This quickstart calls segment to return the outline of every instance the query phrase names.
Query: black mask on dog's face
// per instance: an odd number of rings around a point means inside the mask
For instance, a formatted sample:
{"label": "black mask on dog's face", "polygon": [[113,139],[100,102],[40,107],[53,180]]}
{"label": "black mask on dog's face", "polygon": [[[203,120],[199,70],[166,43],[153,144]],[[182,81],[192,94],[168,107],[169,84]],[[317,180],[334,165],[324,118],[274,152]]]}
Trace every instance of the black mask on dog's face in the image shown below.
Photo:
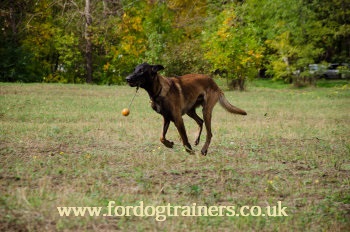
{"label": "black mask on dog's face", "polygon": [[135,68],[133,73],[126,77],[126,80],[131,87],[135,87],[137,86],[141,87],[148,81],[153,79],[153,77],[155,77],[158,71],[162,70],[165,68],[161,65],[151,65],[147,63],[144,63],[139,65]]}

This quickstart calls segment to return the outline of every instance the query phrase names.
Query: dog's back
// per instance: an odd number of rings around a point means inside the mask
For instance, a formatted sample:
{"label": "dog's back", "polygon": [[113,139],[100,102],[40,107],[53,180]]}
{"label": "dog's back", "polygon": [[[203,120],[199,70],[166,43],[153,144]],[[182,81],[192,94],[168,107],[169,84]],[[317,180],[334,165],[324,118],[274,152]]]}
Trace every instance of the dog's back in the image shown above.
{"label": "dog's back", "polygon": [[206,103],[214,105],[219,101],[220,105],[228,111],[228,112],[236,114],[246,115],[245,111],[238,108],[229,103],[221,89],[217,85],[213,79],[209,76],[201,74],[188,74],[183,76],[174,78],[170,78],[173,82],[179,91],[181,99],[181,106],[183,114],[193,107],[197,107]]}
{"label": "dog's back", "polygon": [[[200,87],[204,89],[211,89],[218,92],[219,88],[215,82],[210,76],[201,74],[187,74],[176,78],[175,82],[178,81],[176,82],[180,83],[181,87],[189,87],[191,88],[196,87]],[[174,80],[174,78],[171,79]]]}
{"label": "dog's back", "polygon": [[221,92],[220,88],[217,85],[213,79],[209,76],[201,74],[189,74],[179,77],[175,78],[171,78],[171,79],[179,89],[180,87],[182,92],[187,98],[197,97],[200,95],[206,94],[208,91]]}
{"label": "dog's back", "polygon": [[214,98],[217,101],[221,92],[219,88],[212,78],[206,75],[198,74],[188,74],[183,76],[174,78],[170,78],[176,89],[179,94],[180,101],[179,101],[182,113],[183,115],[190,109],[194,107],[203,106],[203,104],[210,94],[210,98]]}

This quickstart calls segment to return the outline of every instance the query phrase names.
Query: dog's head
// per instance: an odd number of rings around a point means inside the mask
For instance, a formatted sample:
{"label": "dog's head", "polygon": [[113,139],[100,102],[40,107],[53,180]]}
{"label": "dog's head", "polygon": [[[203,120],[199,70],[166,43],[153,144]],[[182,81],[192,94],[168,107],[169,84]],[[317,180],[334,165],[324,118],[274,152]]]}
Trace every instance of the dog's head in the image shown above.
{"label": "dog's head", "polygon": [[137,86],[142,87],[147,83],[152,82],[153,79],[157,76],[157,72],[164,69],[165,68],[161,65],[151,65],[147,63],[144,63],[139,65],[135,68],[133,73],[126,77],[126,80],[131,87],[135,87]]}

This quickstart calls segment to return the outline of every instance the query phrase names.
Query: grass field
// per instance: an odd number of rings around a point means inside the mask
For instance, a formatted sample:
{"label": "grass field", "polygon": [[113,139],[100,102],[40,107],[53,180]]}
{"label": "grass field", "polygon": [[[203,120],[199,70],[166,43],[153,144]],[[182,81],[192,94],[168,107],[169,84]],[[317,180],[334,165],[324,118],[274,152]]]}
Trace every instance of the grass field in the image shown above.
{"label": "grass field", "polygon": [[[184,152],[177,131],[171,124],[167,137],[175,142],[175,149],[167,149],[159,141],[162,125],[162,117],[151,110],[147,94],[141,89],[132,104],[130,117],[122,117],[121,108],[127,107],[136,89],[120,86],[63,85],[55,84],[0,84],[0,231],[350,231],[350,92],[349,83],[326,88],[314,88],[294,89],[287,87],[267,88],[264,83],[253,84],[246,92],[225,92],[227,98],[235,105],[247,111],[249,116],[230,115],[219,106],[215,107],[213,117],[213,140],[206,157],[200,156],[200,149],[203,144],[204,136],[194,156]],[[146,205],[155,206],[168,204],[183,206],[192,204],[212,206],[272,206],[281,201],[288,215],[284,217],[209,217],[169,217],[163,222],[156,221],[154,217],[99,217],[95,216],[73,217],[60,217],[57,206],[101,206],[105,208],[109,201],[115,201],[116,205],[129,206],[137,205],[140,200]],[[185,122],[190,141],[194,141],[197,128],[194,121],[185,116]]]}

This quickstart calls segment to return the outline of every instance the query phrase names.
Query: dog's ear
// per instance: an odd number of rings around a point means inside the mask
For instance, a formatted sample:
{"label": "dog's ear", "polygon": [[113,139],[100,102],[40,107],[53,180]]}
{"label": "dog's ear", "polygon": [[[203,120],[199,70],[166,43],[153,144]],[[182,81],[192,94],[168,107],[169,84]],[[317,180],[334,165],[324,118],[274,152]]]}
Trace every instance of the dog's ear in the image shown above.
{"label": "dog's ear", "polygon": [[164,69],[165,68],[161,65],[154,65],[152,66],[152,70],[155,74],[156,73],[159,71]]}

